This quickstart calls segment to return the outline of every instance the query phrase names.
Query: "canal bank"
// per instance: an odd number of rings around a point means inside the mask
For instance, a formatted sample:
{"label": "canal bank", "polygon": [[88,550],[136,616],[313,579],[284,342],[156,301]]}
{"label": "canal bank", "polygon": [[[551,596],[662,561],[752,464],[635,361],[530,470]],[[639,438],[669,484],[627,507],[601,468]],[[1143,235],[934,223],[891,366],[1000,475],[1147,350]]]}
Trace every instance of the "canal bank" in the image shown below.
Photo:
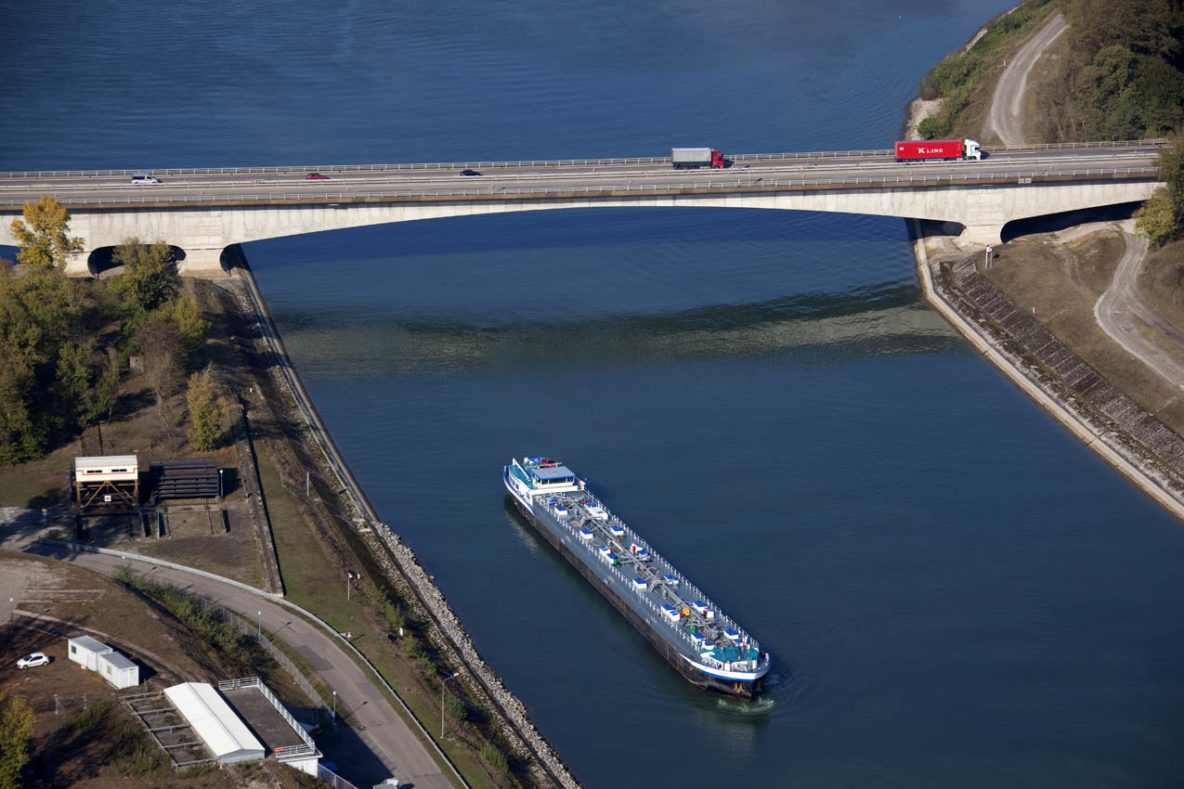
{"label": "canal bank", "polygon": [[1120,390],[1016,305],[977,269],[975,263],[984,253],[959,249],[949,237],[925,232],[936,229],[919,220],[909,220],[909,231],[919,277],[926,301],[969,341],[974,348],[1081,441],[1172,514],[1184,521],[1184,440]]}
{"label": "canal bank", "polygon": [[526,764],[535,785],[579,786],[550,744],[539,734],[522,702],[512,694],[478,654],[470,636],[415,554],[386,523],[381,521],[334,444],[295,369],[242,252],[234,256],[233,278],[221,281],[224,289],[237,305],[240,316],[257,323],[258,337],[264,341],[273,362],[258,373],[268,377],[280,396],[267,398],[270,408],[285,411],[284,418],[299,434],[288,438],[294,452],[305,455],[300,460],[316,465],[306,478],[306,484],[315,486],[321,506],[303,513],[327,526],[352,529],[343,542],[365,548],[391,585],[399,590],[403,610],[422,625],[448,671],[463,683],[471,699],[492,718],[494,728],[515,758]]}

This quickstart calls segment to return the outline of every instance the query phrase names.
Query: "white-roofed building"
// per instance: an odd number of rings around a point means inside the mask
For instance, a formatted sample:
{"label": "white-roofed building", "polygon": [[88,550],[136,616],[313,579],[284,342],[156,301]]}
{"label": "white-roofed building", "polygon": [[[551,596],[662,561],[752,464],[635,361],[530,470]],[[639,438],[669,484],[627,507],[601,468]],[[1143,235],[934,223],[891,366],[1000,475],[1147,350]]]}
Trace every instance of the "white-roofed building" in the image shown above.
{"label": "white-roofed building", "polygon": [[230,706],[211,685],[204,683],[183,683],[165,689],[164,694],[202,740],[220,763],[229,763],[263,759],[267,753],[265,749]]}
{"label": "white-roofed building", "polygon": [[117,689],[123,689],[138,686],[140,682],[138,665],[117,651],[112,650],[97,657],[97,667],[98,673]]}
{"label": "white-roofed building", "polygon": [[73,473],[73,486],[76,506],[82,512],[101,510],[135,510],[139,504],[139,475],[137,455],[114,455],[107,456],[75,457]]}
{"label": "white-roofed building", "polygon": [[98,671],[98,658],[113,651],[111,647],[89,636],[84,635],[68,639],[68,648],[67,655],[69,659],[92,671]]}

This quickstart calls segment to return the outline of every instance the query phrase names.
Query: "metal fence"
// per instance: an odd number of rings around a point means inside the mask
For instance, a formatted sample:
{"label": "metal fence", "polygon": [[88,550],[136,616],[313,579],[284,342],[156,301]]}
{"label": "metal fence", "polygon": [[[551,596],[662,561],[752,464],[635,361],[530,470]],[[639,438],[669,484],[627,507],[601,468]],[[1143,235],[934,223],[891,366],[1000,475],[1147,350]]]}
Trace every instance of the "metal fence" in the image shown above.
{"label": "metal fence", "polygon": [[[257,625],[226,609],[221,609],[222,613],[235,629],[255,640],[267,653],[292,679],[301,690],[316,707],[323,723],[333,726],[336,722],[331,709],[317,690],[302,673],[291,659],[266,637],[261,635]],[[274,696],[268,693],[275,704]]]}
{"label": "metal fence", "polygon": [[254,688],[266,698],[289,725],[302,739],[305,745],[278,749],[274,752],[277,758],[282,760],[306,756],[317,752],[315,744],[304,728],[296,721],[285,705],[281,703],[264,683],[257,677],[249,677],[220,681],[217,688],[221,691]]}
{"label": "metal fence", "polygon": [[[48,170],[0,172],[1,178],[130,177],[133,173],[147,171],[164,176],[201,175],[271,175],[300,174],[312,171],[333,173],[452,170],[471,168],[507,168],[573,166],[604,166],[650,164],[669,162],[670,156],[583,158],[558,159],[415,163],[253,166],[202,168],[144,168],[89,170]],[[842,158],[893,155],[892,149],[869,149],[867,150],[740,154],[728,155],[731,161],[754,161],[770,159]],[[1120,147],[1161,147],[1169,144],[1166,139],[1157,138],[1145,140],[1047,144],[1026,146],[1007,150],[1012,151],[1057,150]]]}
{"label": "metal fence", "polygon": [[325,767],[322,763],[318,762],[317,767],[317,778],[335,789],[359,789],[355,785]]}

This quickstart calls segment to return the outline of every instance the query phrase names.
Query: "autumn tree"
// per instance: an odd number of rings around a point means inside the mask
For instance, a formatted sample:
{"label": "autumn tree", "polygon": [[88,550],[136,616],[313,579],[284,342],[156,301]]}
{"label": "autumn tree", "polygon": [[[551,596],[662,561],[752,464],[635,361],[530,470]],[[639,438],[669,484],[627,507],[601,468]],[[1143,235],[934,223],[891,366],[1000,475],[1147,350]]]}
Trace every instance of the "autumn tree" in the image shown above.
{"label": "autumn tree", "polygon": [[11,231],[20,248],[17,256],[20,263],[31,268],[57,268],[64,269],[68,256],[83,249],[82,239],[68,236],[69,214],[65,207],[52,197],[43,194],[37,203],[27,202],[23,204],[23,219],[12,220]]}
{"label": "autumn tree", "polygon": [[124,300],[124,309],[136,324],[144,321],[149,313],[170,301],[180,289],[180,278],[175,269],[172,248],[163,240],[150,245],[144,244],[136,238],[129,238],[114,249],[113,262],[124,267],[124,273],[113,280],[112,286]]}
{"label": "autumn tree", "polygon": [[1160,178],[1166,185],[1167,190],[1175,209],[1175,215],[1177,219],[1184,219],[1184,129],[1168,136],[1170,145],[1160,150],[1157,159],[1158,171]]}
{"label": "autumn tree", "polygon": [[210,329],[210,323],[204,319],[201,309],[194,298],[188,296],[181,296],[174,304],[172,310],[172,317],[187,351],[191,356],[204,346]]}
{"label": "autumn tree", "polygon": [[28,703],[22,698],[12,695],[7,690],[0,690],[0,789],[20,789],[22,785],[20,775],[22,769],[29,759],[28,744],[34,728],[34,715]]}
{"label": "autumn tree", "polygon": [[1157,188],[1150,198],[1135,212],[1136,228],[1147,237],[1153,245],[1160,246],[1172,240],[1184,224],[1184,136],[1175,133],[1169,136],[1170,145],[1160,150],[1158,157],[1158,170],[1160,178],[1166,186]]}
{"label": "autumn tree", "polygon": [[216,448],[222,432],[222,418],[224,409],[220,399],[215,394],[211,373],[207,370],[199,373],[195,372],[189,377],[187,397],[187,401],[191,426],[188,432],[189,441],[193,448],[199,451],[207,451]]}
{"label": "autumn tree", "polygon": [[1178,224],[1176,210],[1169,193],[1165,188],[1161,187],[1156,189],[1152,196],[1135,212],[1136,228],[1147,237],[1153,246],[1161,246],[1173,238]]}

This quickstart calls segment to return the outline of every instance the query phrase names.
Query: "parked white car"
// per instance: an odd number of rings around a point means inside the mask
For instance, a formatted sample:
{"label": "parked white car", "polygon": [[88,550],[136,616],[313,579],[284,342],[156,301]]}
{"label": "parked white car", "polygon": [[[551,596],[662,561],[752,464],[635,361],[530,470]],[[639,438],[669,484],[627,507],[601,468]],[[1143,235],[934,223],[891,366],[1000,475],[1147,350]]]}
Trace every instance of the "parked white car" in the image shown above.
{"label": "parked white car", "polygon": [[42,652],[34,652],[21,658],[17,662],[18,669],[24,669],[46,665],[51,662],[51,658]]}

